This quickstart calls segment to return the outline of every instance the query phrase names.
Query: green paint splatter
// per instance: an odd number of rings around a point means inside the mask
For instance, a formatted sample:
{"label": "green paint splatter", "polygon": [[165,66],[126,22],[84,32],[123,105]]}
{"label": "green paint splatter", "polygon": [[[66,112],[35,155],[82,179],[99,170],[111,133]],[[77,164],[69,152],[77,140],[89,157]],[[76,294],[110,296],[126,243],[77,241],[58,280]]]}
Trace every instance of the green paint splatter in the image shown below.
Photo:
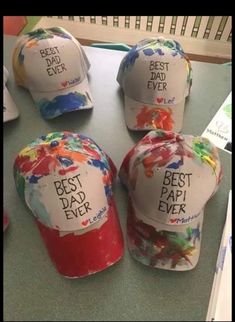
{"label": "green paint splatter", "polygon": [[25,188],[25,182],[24,177],[20,175],[18,171],[14,171],[14,175],[16,186],[16,188],[20,198],[25,202],[25,194],[24,196]]}
{"label": "green paint splatter", "polygon": [[62,132],[52,132],[54,133],[49,133],[46,137],[46,142],[50,142],[56,139],[61,139],[63,137],[64,133]]}
{"label": "green paint splatter", "polygon": [[196,154],[201,160],[203,163],[207,163],[210,167],[211,166],[214,171],[215,171],[216,165],[212,155],[212,146],[209,140],[205,138],[201,138],[203,139],[203,141],[200,140],[200,138],[195,138],[193,141],[193,149]]}

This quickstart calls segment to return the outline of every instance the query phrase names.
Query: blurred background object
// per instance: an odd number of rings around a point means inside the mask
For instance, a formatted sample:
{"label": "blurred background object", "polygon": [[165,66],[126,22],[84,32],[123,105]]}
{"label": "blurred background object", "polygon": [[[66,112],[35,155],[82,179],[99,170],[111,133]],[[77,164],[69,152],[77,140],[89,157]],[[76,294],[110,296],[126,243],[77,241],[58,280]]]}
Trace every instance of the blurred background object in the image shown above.
{"label": "blurred background object", "polygon": [[55,26],[60,26],[65,28],[79,40],[81,44],[89,46],[94,43],[121,43],[132,46],[145,38],[162,36],[166,38],[174,39],[180,43],[191,60],[222,64],[232,60],[232,52],[231,48],[232,38],[232,16],[43,16],[33,28],[49,28]]}
{"label": "blurred background object", "polygon": [[73,36],[79,40],[82,45],[92,46],[105,45],[101,48],[108,48],[108,43],[110,43],[109,49],[114,49],[111,44],[117,47],[117,44],[124,44],[124,46],[132,46],[145,38],[162,36],[176,40],[180,43],[191,60],[222,64],[232,61],[232,16],[4,16],[4,33],[10,35],[19,35],[40,28],[48,28],[58,26],[62,27],[69,31]]}
{"label": "blurred background object", "polygon": [[4,209],[3,216],[3,231],[5,231],[9,224],[9,217],[6,211]]}
{"label": "blurred background object", "polygon": [[3,33],[7,35],[19,35],[27,32],[32,30],[32,29],[40,19],[42,17],[40,16],[4,16],[3,19]]}

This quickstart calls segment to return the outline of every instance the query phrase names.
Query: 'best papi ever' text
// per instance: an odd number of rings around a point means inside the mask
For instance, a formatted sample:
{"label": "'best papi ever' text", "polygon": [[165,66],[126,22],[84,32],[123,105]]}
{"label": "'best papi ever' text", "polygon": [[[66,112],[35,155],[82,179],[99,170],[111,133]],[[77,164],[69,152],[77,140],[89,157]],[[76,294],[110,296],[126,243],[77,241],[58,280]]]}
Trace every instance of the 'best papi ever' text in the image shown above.
{"label": "'best papi ever' text", "polygon": [[186,211],[186,198],[188,189],[190,189],[191,183],[192,173],[174,172],[167,170],[164,176],[158,208],[159,211],[170,214],[184,215]]}

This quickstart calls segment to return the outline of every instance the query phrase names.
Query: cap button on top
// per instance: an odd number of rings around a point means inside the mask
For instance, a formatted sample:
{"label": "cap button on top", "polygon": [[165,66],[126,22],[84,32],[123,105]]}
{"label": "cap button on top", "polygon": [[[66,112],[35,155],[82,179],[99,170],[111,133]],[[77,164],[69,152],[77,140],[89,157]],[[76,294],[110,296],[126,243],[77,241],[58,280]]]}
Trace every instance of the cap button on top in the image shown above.
{"label": "cap button on top", "polygon": [[158,37],[158,41],[162,44],[165,42],[165,38],[163,36],[159,36],[161,37]]}
{"label": "cap button on top", "polygon": [[176,142],[179,142],[184,141],[184,137],[182,135],[178,134],[176,136]]}
{"label": "cap button on top", "polygon": [[51,146],[52,148],[58,146],[59,144],[59,142],[55,140],[54,142],[53,140],[50,144],[50,148]]}

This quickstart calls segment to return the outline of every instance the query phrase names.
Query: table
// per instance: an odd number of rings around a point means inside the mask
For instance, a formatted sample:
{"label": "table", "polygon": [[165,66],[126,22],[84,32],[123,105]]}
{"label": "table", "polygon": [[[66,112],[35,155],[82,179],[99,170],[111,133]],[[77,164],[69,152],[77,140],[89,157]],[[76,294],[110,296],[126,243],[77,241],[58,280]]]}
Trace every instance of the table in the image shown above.
{"label": "table", "polygon": [[[95,105],[94,110],[72,112],[49,121],[43,120],[36,109],[28,91],[19,87],[14,83],[11,65],[11,53],[16,37],[4,36],[4,63],[10,74],[8,88],[20,110],[20,118],[4,124],[4,206],[10,215],[10,225],[4,235],[4,321],[89,321],[167,321],[175,320],[186,321],[204,321],[206,316],[220,241],[226,214],[228,195],[231,184],[231,155],[223,151],[219,151],[224,170],[224,176],[220,187],[216,194],[206,205],[202,236],[201,253],[198,265],[192,271],[182,272],[174,272],[147,267],[131,258],[126,245],[126,219],[127,193],[117,178],[114,192],[125,240],[125,254],[120,262],[102,272],[83,279],[69,280],[59,275],[52,264],[34,221],[33,217],[18,197],[14,184],[13,173],[14,158],[19,151],[38,136],[55,131],[69,130],[82,133],[94,139],[112,158],[118,169],[125,154],[146,132],[133,132],[126,129],[122,97],[116,77],[120,61],[126,52],[88,47],[83,47],[91,64],[89,79]],[[231,72],[229,67],[208,63],[192,62],[193,72],[193,83],[191,95],[187,103],[182,133],[200,135],[231,90]]]}

